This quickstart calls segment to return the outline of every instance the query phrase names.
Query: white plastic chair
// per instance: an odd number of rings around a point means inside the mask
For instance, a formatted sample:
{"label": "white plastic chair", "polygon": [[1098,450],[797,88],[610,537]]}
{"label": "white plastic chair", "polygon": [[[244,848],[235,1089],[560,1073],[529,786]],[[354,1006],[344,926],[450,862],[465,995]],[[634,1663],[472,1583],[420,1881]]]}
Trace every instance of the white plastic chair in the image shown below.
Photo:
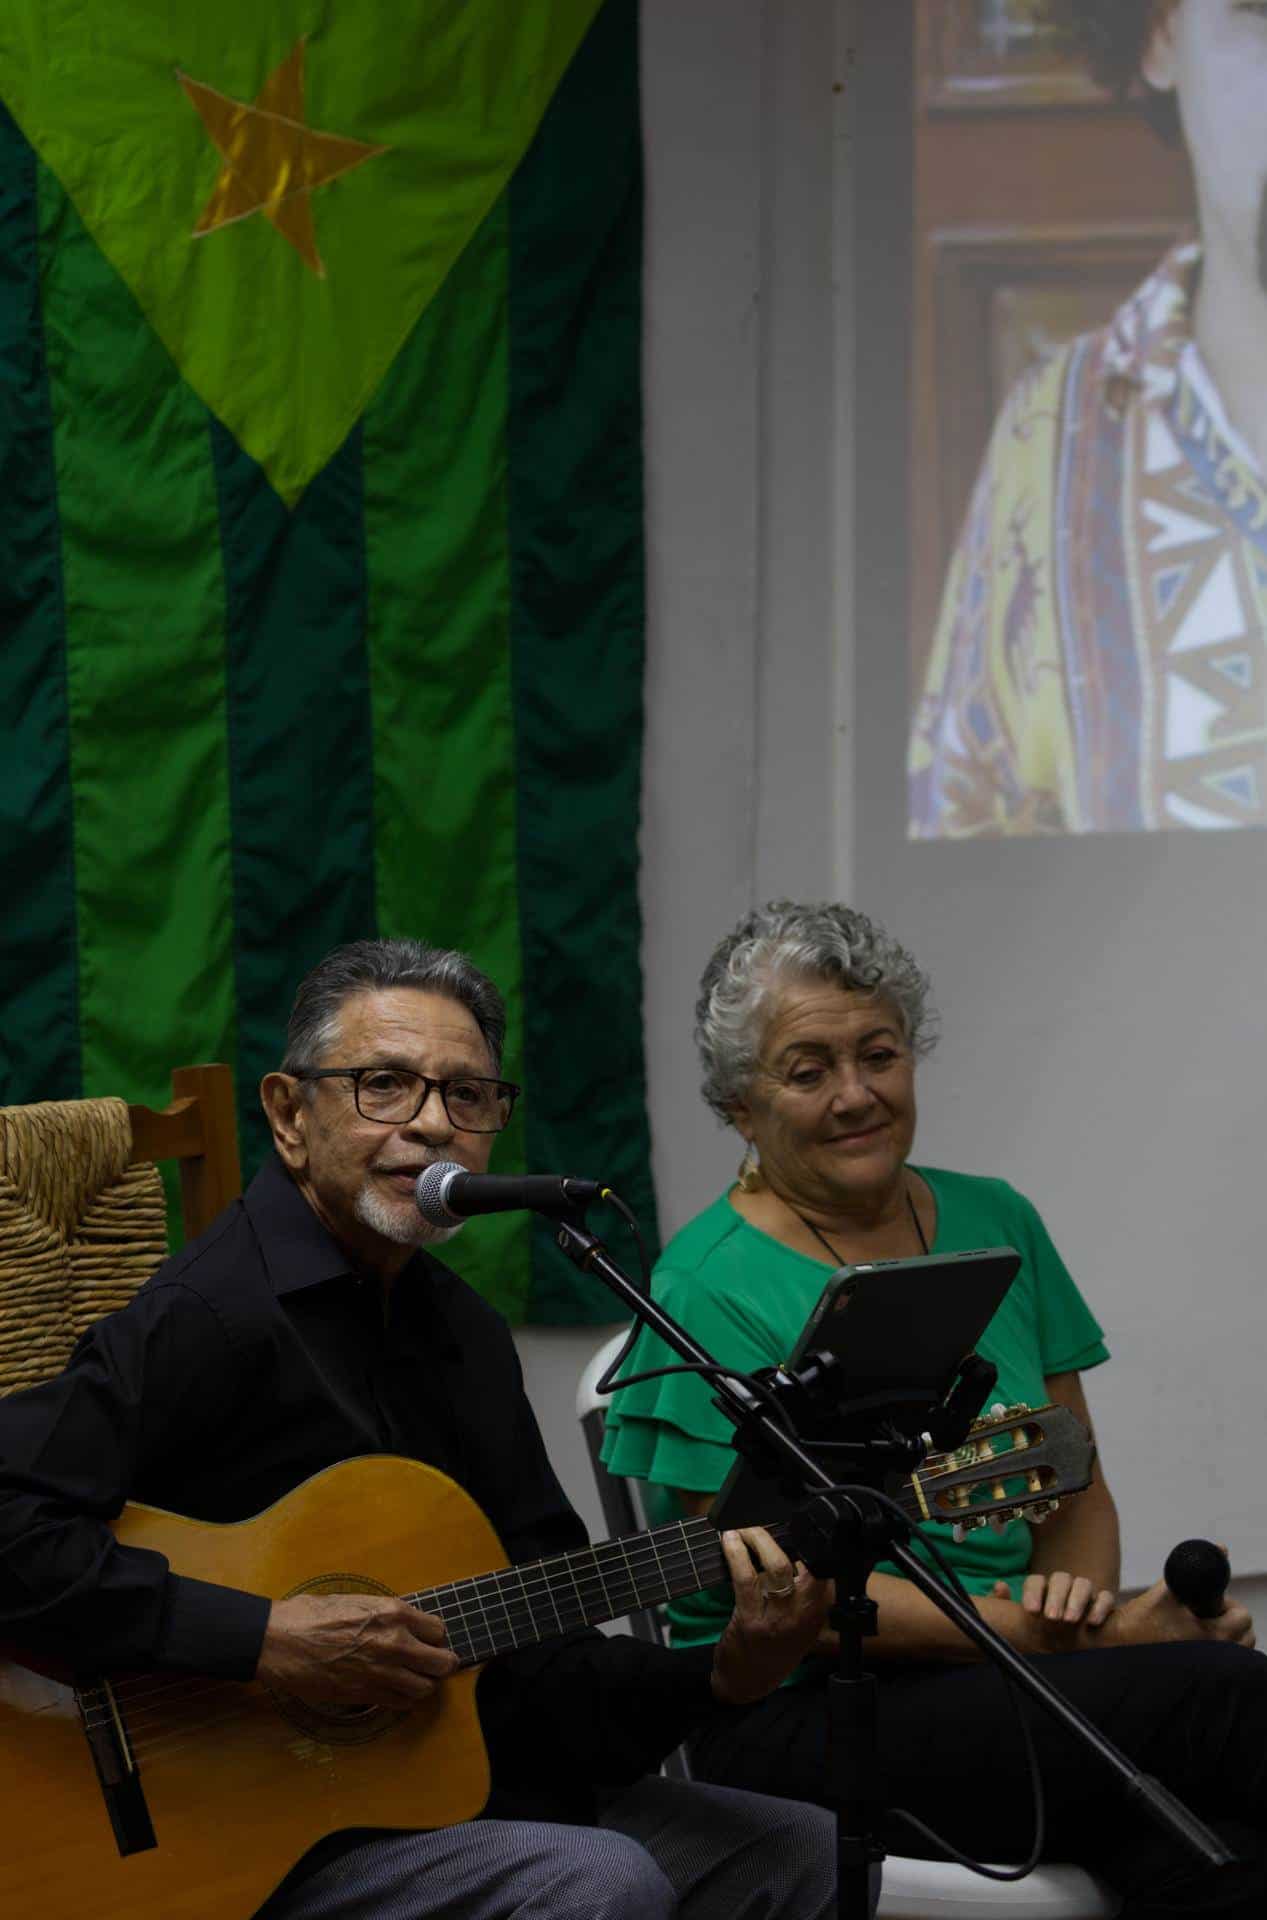
{"label": "white plastic chair", "polygon": [[[956,1864],[889,1854],[884,1863],[878,1920],[1112,1920],[1122,1905],[1117,1896],[1083,1869],[1070,1865],[1044,1865],[1020,1882],[992,1882]],[[626,1334],[622,1331],[605,1341],[584,1369],[577,1389],[577,1415],[587,1441],[605,1521],[613,1535],[647,1527],[641,1483],[610,1474],[599,1460],[608,1396],[596,1393],[597,1382],[618,1354]],[[643,1637],[662,1642],[666,1639],[659,1617],[646,1613],[631,1617],[631,1629]]]}
{"label": "white plastic chair", "polygon": [[[622,1331],[603,1344],[584,1370],[577,1388],[577,1414],[588,1448],[606,1528],[611,1536],[643,1531],[649,1527],[640,1482],[608,1473],[599,1456],[603,1439],[607,1396],[596,1393],[597,1382],[620,1350],[626,1334]],[[645,1608],[628,1616],[629,1629],[637,1637],[656,1644],[668,1644],[663,1618],[657,1608]],[[684,1747],[677,1749],[664,1760],[661,1770],[669,1778],[690,1779],[689,1764]]]}
{"label": "white plastic chair", "polygon": [[990,1882],[956,1864],[889,1854],[884,1861],[879,1920],[1110,1920],[1120,1911],[1121,1901],[1101,1882],[1075,1865],[1042,1865],[1022,1881]]}

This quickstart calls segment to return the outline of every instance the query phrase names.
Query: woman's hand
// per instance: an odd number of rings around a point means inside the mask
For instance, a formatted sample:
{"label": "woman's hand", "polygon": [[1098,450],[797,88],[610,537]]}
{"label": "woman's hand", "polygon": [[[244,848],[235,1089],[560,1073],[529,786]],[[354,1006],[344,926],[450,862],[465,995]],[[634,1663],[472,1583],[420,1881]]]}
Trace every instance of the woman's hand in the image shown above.
{"label": "woman's hand", "polygon": [[[1026,1614],[1053,1624],[1082,1627],[1093,1630],[1103,1626],[1116,1606],[1117,1592],[1107,1588],[1097,1588],[1087,1577],[1062,1571],[1031,1573],[1024,1581],[1020,1604]],[[1011,1590],[1005,1581],[997,1581],[992,1591],[995,1598],[1011,1599]]]}
{"label": "woman's hand", "polygon": [[[1227,1601],[1219,1615],[1201,1620],[1173,1596],[1163,1580],[1119,1606],[1114,1595],[1105,1589],[1094,1595],[1091,1582],[1065,1574],[1031,1575],[1025,1582],[1021,1606],[1044,1638],[1030,1647],[1030,1651],[1061,1651],[1062,1628],[1070,1628],[1069,1647],[1144,1645],[1171,1642],[1224,1641],[1252,1648],[1256,1644],[1252,1618],[1245,1608]],[[1009,1599],[1009,1588],[1000,1580],[991,1591],[995,1599]]]}
{"label": "woman's hand", "polygon": [[1256,1644],[1252,1618],[1245,1607],[1225,1600],[1221,1612],[1209,1619],[1200,1619],[1173,1596],[1163,1579],[1116,1610],[1106,1625],[1104,1644],[1135,1645],[1182,1641],[1221,1641],[1252,1648]]}

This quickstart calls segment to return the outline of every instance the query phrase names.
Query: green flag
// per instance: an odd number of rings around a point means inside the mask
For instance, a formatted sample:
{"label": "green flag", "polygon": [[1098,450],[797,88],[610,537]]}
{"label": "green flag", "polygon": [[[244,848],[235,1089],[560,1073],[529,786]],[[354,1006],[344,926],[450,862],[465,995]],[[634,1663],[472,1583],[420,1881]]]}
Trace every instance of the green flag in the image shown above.
{"label": "green flag", "polygon": [[[9,908],[0,956],[0,1099],[17,1101],[103,1091],[163,1103],[171,1065],[216,1056],[236,1064],[247,1169],[266,1148],[255,1084],[276,1059],[295,981],[327,949],[364,933],[409,934],[467,949],[507,992],[526,1099],[493,1164],[596,1173],[629,1199],[654,1239],[641,1043],[636,850],[642,659],[639,331],[640,192],[635,0],[226,1],[176,26],[166,0],[9,0],[0,33],[0,707],[15,731],[0,772]],[[601,1321],[611,1305],[567,1269],[545,1230],[508,1215],[454,1242],[455,1264],[514,1317]]]}

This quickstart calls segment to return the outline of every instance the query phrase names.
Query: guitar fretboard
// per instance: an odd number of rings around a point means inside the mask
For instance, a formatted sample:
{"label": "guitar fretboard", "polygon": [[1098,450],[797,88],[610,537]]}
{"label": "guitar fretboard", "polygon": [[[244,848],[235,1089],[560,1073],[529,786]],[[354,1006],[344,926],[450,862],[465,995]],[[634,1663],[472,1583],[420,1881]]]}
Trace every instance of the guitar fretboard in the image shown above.
{"label": "guitar fretboard", "polygon": [[725,1577],[726,1566],[718,1534],[705,1518],[678,1521],[642,1533],[403,1596],[411,1604],[444,1620],[450,1645],[464,1666],[479,1665],[495,1656],[584,1626],[598,1624],[713,1584]]}
{"label": "guitar fretboard", "polygon": [[[719,1534],[702,1516],[403,1596],[411,1604],[444,1620],[449,1642],[464,1667],[479,1665],[501,1653],[622,1616],[713,1585],[727,1576]],[[1007,1451],[929,1456],[916,1478],[893,1490],[893,1497],[914,1521],[953,1520],[965,1515],[1005,1517],[1089,1484],[1093,1451],[1086,1434],[1066,1408],[1014,1409],[977,1429],[975,1444],[1008,1439]],[[934,1484],[944,1490],[989,1488],[986,1499],[934,1515],[928,1501]],[[768,1529],[777,1538],[787,1529],[777,1524]]]}

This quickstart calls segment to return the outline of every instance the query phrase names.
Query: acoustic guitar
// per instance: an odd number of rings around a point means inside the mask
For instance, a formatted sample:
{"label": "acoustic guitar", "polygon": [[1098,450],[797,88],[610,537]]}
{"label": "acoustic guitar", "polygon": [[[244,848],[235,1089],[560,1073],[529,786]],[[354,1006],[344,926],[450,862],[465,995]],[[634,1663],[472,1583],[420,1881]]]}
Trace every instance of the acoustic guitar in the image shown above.
{"label": "acoustic guitar", "polygon": [[[114,1525],[119,1542],[160,1552],[179,1573],[277,1598],[339,1592],[391,1593],[442,1619],[461,1664],[429,1701],[407,1712],[371,1707],[314,1706],[259,1682],[231,1683],[175,1671],[58,1680],[18,1655],[0,1669],[0,1915],[24,1920],[245,1920],[313,1842],[347,1827],[437,1828],[472,1818],[488,1797],[489,1771],[474,1699],[478,1670],[496,1655],[713,1585],[726,1574],[719,1537],[707,1519],[689,1519],[529,1564],[509,1565],[489,1521],[462,1489],[436,1470],[406,1459],[371,1455],[333,1465],[251,1520],[215,1525],[130,1503]],[[930,1458],[897,1497],[911,1516],[974,1526],[1024,1510],[1040,1518],[1062,1496],[1089,1484],[1095,1449],[1066,1408],[1011,1409],[977,1424],[963,1448]]]}

